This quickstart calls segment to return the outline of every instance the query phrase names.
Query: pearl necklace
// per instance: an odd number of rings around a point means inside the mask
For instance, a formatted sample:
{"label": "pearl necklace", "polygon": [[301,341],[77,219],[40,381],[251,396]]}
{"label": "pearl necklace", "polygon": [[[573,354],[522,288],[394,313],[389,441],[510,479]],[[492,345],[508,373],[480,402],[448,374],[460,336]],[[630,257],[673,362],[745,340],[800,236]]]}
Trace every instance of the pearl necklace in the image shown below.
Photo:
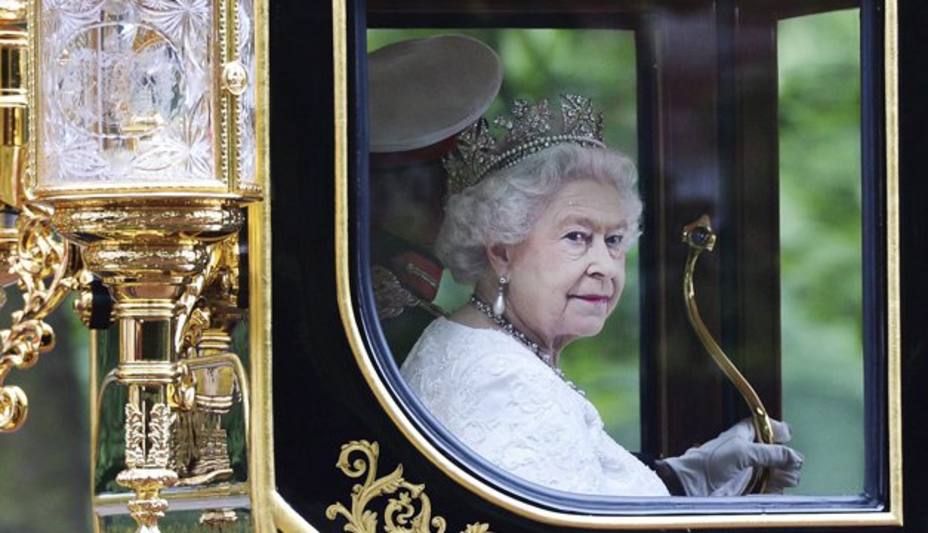
{"label": "pearl necklace", "polygon": [[533,341],[526,335],[515,327],[505,316],[495,314],[491,306],[479,298],[476,294],[472,294],[469,301],[472,306],[490,319],[503,331],[516,339],[528,348],[547,366],[562,380],[572,389],[579,393],[581,396],[585,396],[585,392],[576,386],[571,380],[567,379],[562,370],[557,366],[552,355],[544,351],[539,344]]}

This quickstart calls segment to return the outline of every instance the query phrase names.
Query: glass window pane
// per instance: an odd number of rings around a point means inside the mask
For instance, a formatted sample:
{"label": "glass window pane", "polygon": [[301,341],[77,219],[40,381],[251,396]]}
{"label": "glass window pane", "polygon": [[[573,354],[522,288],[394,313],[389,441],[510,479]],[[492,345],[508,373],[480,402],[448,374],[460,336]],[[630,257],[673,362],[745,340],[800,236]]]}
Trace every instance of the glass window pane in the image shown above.
{"label": "glass window pane", "polygon": [[859,9],[789,19],[779,23],[780,204],[783,413],[793,428],[793,445],[806,456],[801,483],[794,492],[804,494],[850,494],[862,491],[864,472],[862,294]]}

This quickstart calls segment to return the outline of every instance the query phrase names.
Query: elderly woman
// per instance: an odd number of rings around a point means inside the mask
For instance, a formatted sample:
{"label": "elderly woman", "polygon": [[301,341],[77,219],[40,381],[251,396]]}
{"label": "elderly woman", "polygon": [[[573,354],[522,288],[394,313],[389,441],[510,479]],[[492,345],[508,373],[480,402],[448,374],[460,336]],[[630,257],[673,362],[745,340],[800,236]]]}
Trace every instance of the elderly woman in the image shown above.
{"label": "elderly woman", "polygon": [[[432,413],[453,434],[480,455],[512,474],[548,487],[578,493],[605,495],[738,495],[748,485],[753,467],[771,467],[768,491],[796,485],[802,458],[787,446],[755,444],[752,426],[745,420],[704,445],[649,468],[607,435],[597,410],[558,369],[558,355],[572,340],[598,334],[619,300],[624,286],[626,254],[637,238],[642,204],[636,192],[636,169],[627,157],[603,147],[599,122],[586,99],[564,96],[561,124],[552,125],[546,102],[533,107],[518,102],[513,119],[498,120],[509,132],[500,143],[493,138],[485,121],[460,136],[458,155],[447,164],[452,179],[464,189],[450,197],[436,246],[437,254],[458,281],[476,286],[468,305],[429,324],[401,369],[408,384]],[[790,439],[786,424],[774,423],[779,443]]]}

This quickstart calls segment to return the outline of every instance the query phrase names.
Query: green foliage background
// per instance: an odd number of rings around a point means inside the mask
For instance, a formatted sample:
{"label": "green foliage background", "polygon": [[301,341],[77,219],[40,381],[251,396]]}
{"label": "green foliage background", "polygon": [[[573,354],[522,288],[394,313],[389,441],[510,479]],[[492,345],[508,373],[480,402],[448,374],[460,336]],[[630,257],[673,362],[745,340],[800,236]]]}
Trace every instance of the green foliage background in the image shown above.
{"label": "green foliage background", "polygon": [[[784,416],[793,425],[793,445],[807,457],[802,483],[796,493],[859,493],[863,477],[863,420],[860,211],[859,36],[858,12],[854,10],[784,21],[779,32],[783,362]],[[22,386],[31,399],[31,418],[18,434],[0,436],[0,530],[33,533],[89,530],[88,335],[66,304],[51,318],[59,335],[59,345],[28,372],[14,372],[8,381]],[[591,97],[606,111],[607,143],[636,157],[635,45],[630,32],[533,30],[465,31],[491,45],[504,59],[507,74],[500,101],[510,102],[514,97],[552,97],[565,89]],[[632,450],[639,448],[638,399],[638,287],[637,256],[631,256],[625,297],[602,335],[573,344],[563,358],[566,373],[584,388],[600,411],[612,436]],[[445,33],[441,30],[420,31],[370,31],[370,49],[414,35]],[[466,288],[450,288],[439,297],[451,308],[469,293]],[[19,303],[17,292],[8,289],[11,302],[2,310],[5,316]],[[498,101],[489,114],[494,117],[502,108]]]}

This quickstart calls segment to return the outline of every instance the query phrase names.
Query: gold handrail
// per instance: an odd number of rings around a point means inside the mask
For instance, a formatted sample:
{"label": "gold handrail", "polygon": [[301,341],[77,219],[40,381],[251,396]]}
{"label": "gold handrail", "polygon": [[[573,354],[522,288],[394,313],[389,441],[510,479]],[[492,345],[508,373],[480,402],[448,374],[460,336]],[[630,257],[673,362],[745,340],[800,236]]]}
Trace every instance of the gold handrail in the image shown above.
{"label": "gold handrail", "polygon": [[[682,240],[690,247],[686,262],[683,289],[688,318],[693,328],[706,350],[717,365],[739,392],[750,409],[757,442],[769,444],[774,443],[773,428],[765,406],[752,386],[727,356],[712,336],[702,319],[695,300],[694,275],[695,266],[699,256],[704,250],[711,252],[714,248],[717,237],[712,229],[709,215],[703,215],[683,228]],[[744,493],[761,493],[765,491],[769,470],[765,468],[755,468],[751,480]]]}

